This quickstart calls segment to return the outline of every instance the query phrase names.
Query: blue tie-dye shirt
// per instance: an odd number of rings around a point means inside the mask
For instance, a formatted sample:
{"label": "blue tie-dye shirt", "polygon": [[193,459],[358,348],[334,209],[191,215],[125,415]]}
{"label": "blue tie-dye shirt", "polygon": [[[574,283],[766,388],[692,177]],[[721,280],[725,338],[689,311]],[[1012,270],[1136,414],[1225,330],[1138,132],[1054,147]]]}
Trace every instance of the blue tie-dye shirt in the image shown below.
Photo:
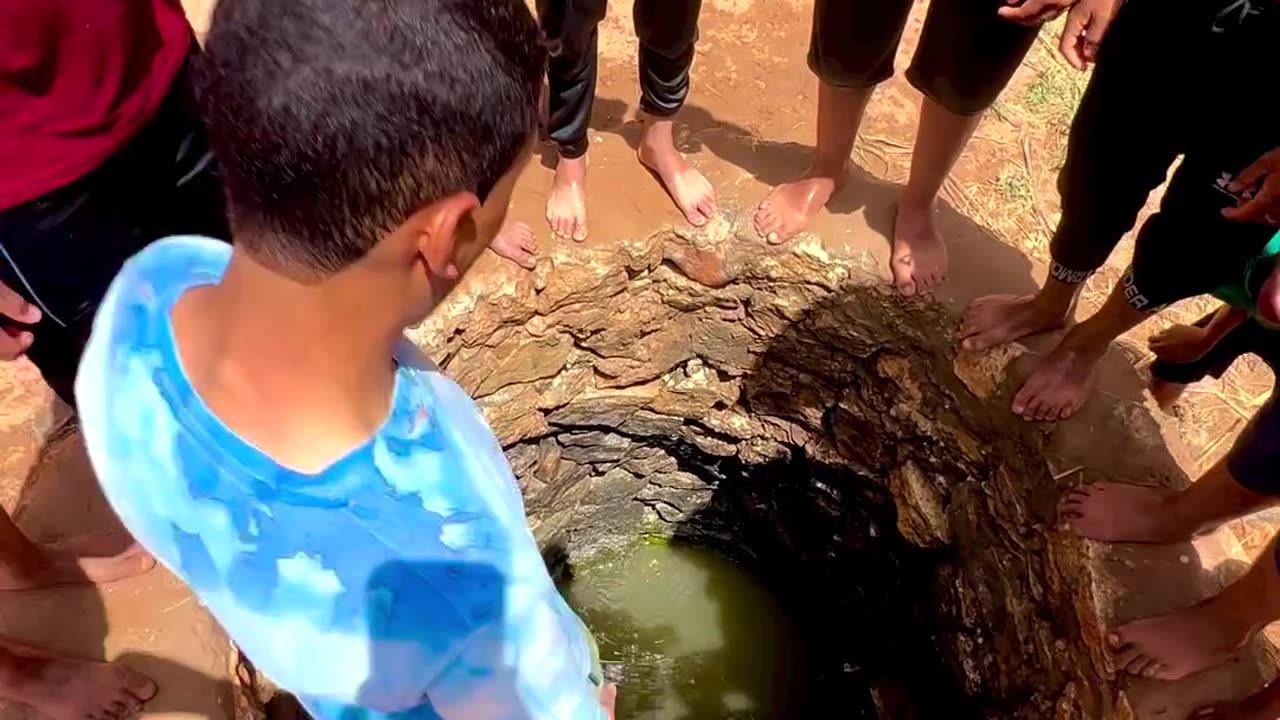
{"label": "blue tie-dye shirt", "polygon": [[114,282],[98,314],[76,386],[83,429],[95,470],[113,508],[140,542],[189,585],[258,668],[300,698],[313,715],[324,719],[393,718],[597,720],[602,717],[591,641],[581,622],[558,595],[527,525],[519,489],[488,425],[462,389],[423,359],[407,341],[399,354],[393,408],[384,425],[371,439],[317,475],[302,474],[282,467],[219,421],[195,393],[177,357],[170,318],[174,303],[186,289],[219,281],[231,256],[229,246],[206,238],[180,237],[157,242],[130,261]]}

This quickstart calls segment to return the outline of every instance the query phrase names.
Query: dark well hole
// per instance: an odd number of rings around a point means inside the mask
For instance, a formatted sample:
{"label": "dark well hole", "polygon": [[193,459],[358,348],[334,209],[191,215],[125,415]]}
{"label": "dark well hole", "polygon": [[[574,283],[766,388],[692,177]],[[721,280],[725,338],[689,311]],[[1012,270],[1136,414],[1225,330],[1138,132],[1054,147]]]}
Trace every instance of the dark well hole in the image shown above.
{"label": "dark well hole", "polygon": [[[595,544],[579,561],[562,542],[551,543],[548,557],[568,597],[596,634],[611,675],[619,679],[619,717],[690,720],[721,718],[801,718],[838,708],[841,718],[983,717],[938,657],[933,587],[947,551],[915,547],[899,535],[894,500],[884,486],[848,469],[811,461],[801,448],[758,465],[708,454],[688,443],[656,437],[648,439],[662,463],[634,496],[632,511],[646,514],[648,533],[642,540],[590,533],[577,535]],[[617,483],[620,492],[638,483],[617,472],[597,484]],[[566,455],[588,460],[600,455],[569,450]]]}
{"label": "dark well hole", "polygon": [[[533,533],[563,569],[589,571],[649,536],[719,553],[743,566],[796,620],[806,680],[793,715],[898,718],[1051,718],[1061,705],[1099,708],[1091,689],[1100,686],[1077,619],[1074,557],[1049,536],[1059,490],[1043,459],[1043,438],[1009,414],[999,386],[1004,369],[954,358],[950,319],[938,309],[903,302],[876,289],[869,263],[833,256],[815,243],[786,250],[712,233],[692,239],[664,234],[559,255],[540,272],[458,297],[451,314],[438,318],[420,335],[430,355],[477,397],[520,480]],[[725,639],[735,653],[750,651],[750,633]]]}

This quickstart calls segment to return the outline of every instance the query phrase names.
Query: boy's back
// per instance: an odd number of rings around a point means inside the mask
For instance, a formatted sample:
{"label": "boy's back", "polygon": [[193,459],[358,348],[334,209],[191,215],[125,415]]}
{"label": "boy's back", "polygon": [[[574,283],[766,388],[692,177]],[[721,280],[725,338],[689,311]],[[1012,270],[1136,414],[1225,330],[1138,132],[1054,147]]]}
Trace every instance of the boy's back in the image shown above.
{"label": "boy's back", "polygon": [[[590,635],[556,592],[525,522],[521,496],[500,449],[471,400],[400,338],[400,330],[443,298],[500,226],[515,175],[527,157],[541,58],[532,21],[519,0],[472,4],[475,0],[301,0],[285,10],[266,0],[222,0],[215,16],[201,88],[215,147],[226,168],[237,247],[191,236],[158,242],[128,263],[102,305],[76,388],[90,455],[112,506],[142,543],[189,584],[255,664],[322,718],[379,716],[426,718],[601,718]],[[363,108],[340,105],[359,94]]]}

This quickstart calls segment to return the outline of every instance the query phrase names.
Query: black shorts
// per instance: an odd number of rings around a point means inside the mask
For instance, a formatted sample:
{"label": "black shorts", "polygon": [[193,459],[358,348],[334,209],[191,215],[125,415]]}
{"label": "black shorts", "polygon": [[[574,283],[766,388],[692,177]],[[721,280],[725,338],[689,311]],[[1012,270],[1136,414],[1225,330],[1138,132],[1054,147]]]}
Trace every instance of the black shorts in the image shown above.
{"label": "black shorts", "polygon": [[1270,496],[1280,495],[1280,398],[1273,392],[1272,396],[1256,413],[1244,431],[1239,435],[1227,457],[1228,469],[1235,481],[1246,489],[1259,495]]}
{"label": "black shorts", "polygon": [[57,395],[74,407],[74,379],[99,304],[123,263],[153,240],[176,234],[200,234],[221,239],[230,239],[221,183],[183,70],[158,112],[123,149],[81,179],[22,205],[0,211],[0,280],[42,310],[42,320],[30,329],[35,339],[27,354]]}
{"label": "black shorts", "polygon": [[1276,231],[1273,227],[1229,221],[1220,212],[1238,201],[1225,187],[1228,179],[1280,144],[1280,97],[1264,79],[1274,63],[1274,44],[1280,36],[1280,7],[1273,3],[1247,2],[1257,13],[1241,14],[1238,0],[1198,0],[1194,2],[1128,0],[1114,21],[1100,49],[1098,63],[1072,125],[1067,159],[1059,178],[1063,214],[1052,241],[1052,277],[1062,282],[1077,284],[1103,264],[1122,236],[1132,228],[1151,191],[1163,183],[1179,155],[1184,156],[1168,185],[1158,212],[1145,221],[1137,237],[1133,265],[1124,276],[1124,291],[1133,308],[1153,312],[1174,301],[1207,293],[1238,277]]}
{"label": "black shorts", "polygon": [[[922,93],[953,113],[964,116],[979,113],[989,107],[1007,84],[1034,41],[1038,30],[1002,19],[996,11],[1005,4],[1004,0],[932,0],[914,57],[905,76]],[[822,81],[838,87],[870,88],[893,76],[895,55],[914,0],[816,0],[809,53],[809,66]]]}

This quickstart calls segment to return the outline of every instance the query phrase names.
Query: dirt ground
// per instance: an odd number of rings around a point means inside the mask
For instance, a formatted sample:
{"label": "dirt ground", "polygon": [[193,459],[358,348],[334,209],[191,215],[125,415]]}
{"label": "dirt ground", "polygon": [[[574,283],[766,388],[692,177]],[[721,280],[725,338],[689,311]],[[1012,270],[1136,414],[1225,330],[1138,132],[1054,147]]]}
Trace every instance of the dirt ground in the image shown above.
{"label": "dirt ground", "polygon": [[[1064,157],[1067,128],[1087,79],[1056,57],[1056,28],[1048,28],[999,102],[988,113],[945,190],[940,216],[953,255],[950,279],[936,298],[955,312],[981,293],[1030,291],[1044,275],[1048,240],[1059,213],[1054,179]],[[817,84],[805,65],[811,0],[705,0],[691,101],[679,117],[681,146],[718,188],[725,213],[749,212],[772,185],[796,176],[805,168],[813,139]],[[153,717],[231,717],[226,641],[199,605],[167,572],[157,572],[103,589],[71,589],[0,596],[0,632],[88,657],[121,658],[153,674],[165,690],[151,709]],[[33,368],[19,362],[0,368],[0,432],[5,448],[0,465],[0,500],[40,539],[108,529],[113,522],[94,484],[76,432],[62,429],[67,412],[54,404]],[[591,132],[590,243],[650,233],[662,225],[682,222],[661,189],[633,157],[638,134],[635,47],[628,2],[615,2],[601,32],[602,72]],[[885,266],[896,186],[906,178],[920,97],[899,74],[880,89],[870,106],[854,156],[860,173],[810,229],[826,243],[872,254]],[[1243,362],[1222,380],[1193,388],[1165,429],[1171,453],[1191,478],[1219,458],[1272,386],[1270,374],[1260,363]],[[1133,390],[1133,367],[1147,364],[1146,337],[1161,325],[1197,318],[1211,304],[1202,299],[1177,306],[1123,339],[1093,404],[1115,413],[1150,402]],[[551,243],[542,217],[554,155],[548,151],[523,176],[511,215],[532,225],[543,243]],[[1099,305],[1129,259],[1131,237],[1088,285],[1081,315]],[[1269,538],[1269,522],[1238,523],[1237,534],[1251,553]],[[918,2],[899,54],[898,69],[906,68],[926,10]],[[208,0],[186,2],[198,32],[206,26]],[[18,708],[3,708],[0,718],[26,717]],[[1123,453],[1119,446],[1096,451]]]}

